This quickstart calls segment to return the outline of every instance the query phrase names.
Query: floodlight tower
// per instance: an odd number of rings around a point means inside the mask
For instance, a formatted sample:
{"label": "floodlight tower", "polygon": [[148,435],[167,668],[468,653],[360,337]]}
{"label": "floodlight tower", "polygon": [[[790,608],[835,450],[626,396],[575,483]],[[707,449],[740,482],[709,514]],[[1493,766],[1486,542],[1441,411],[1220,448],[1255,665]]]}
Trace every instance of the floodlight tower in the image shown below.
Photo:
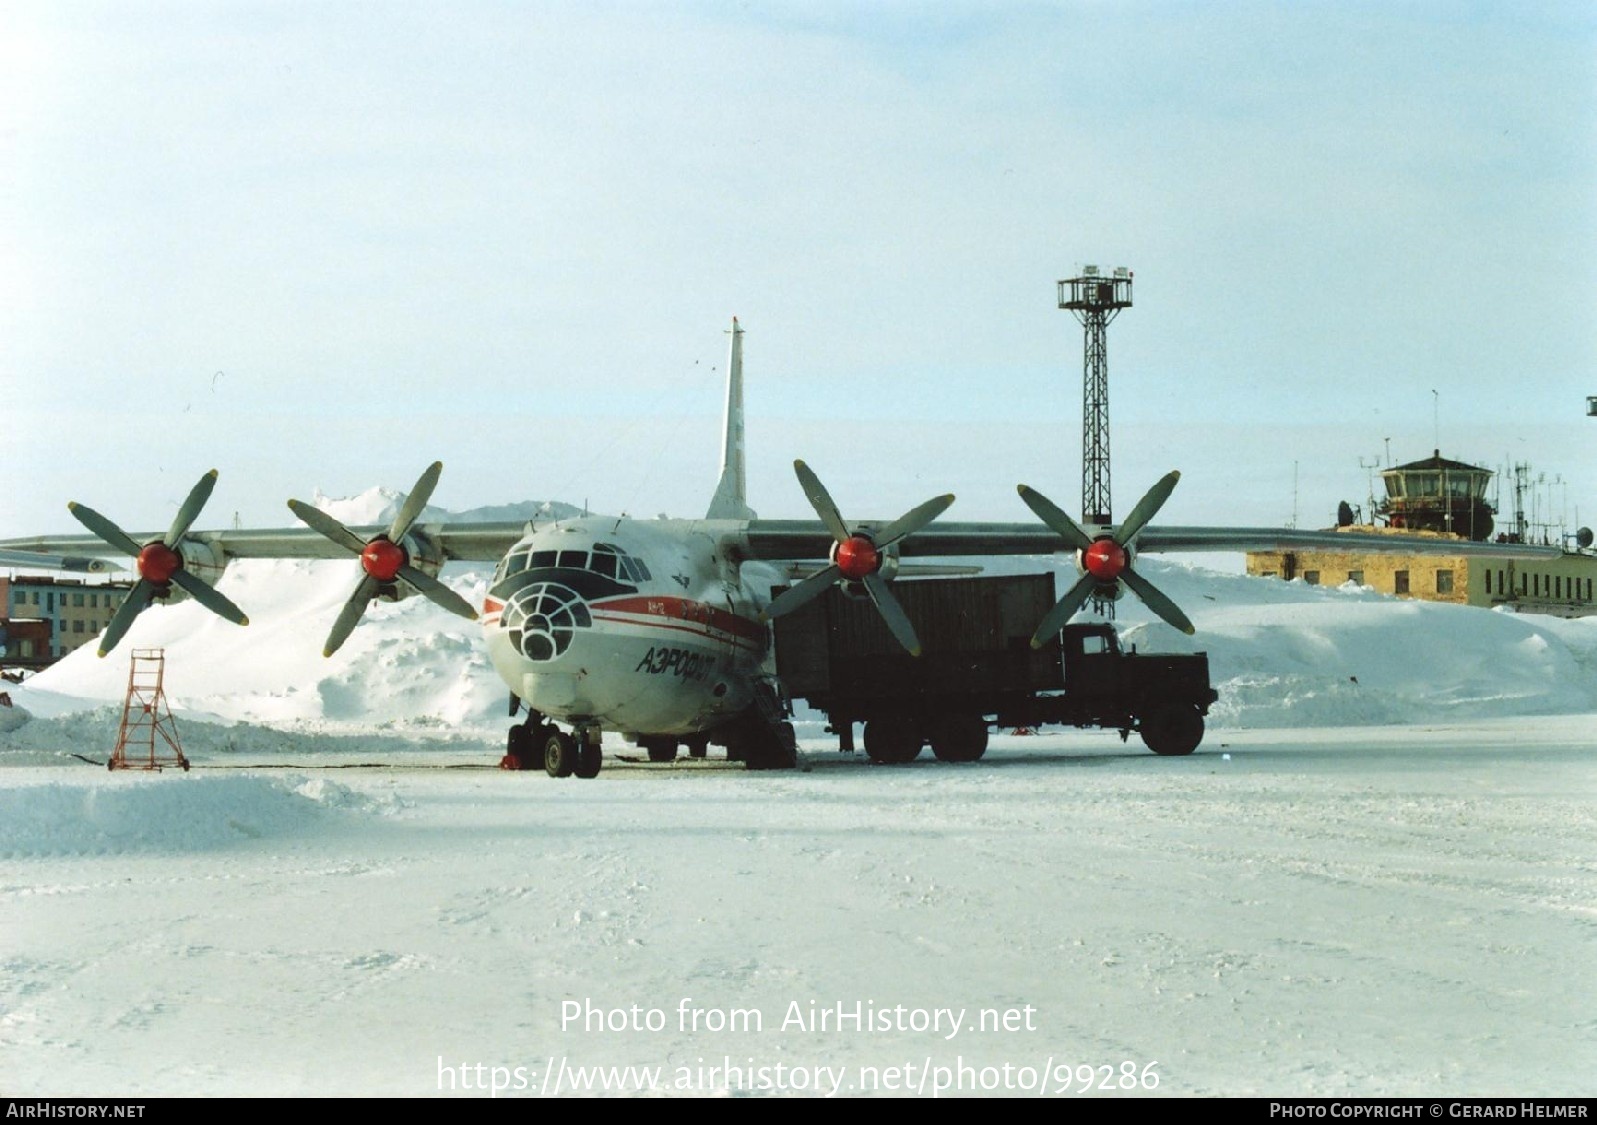
{"label": "floodlight tower", "polygon": [[1132,306],[1132,271],[1123,267],[1114,268],[1112,277],[1101,276],[1098,266],[1086,265],[1079,277],[1058,281],[1058,306],[1073,312],[1084,327],[1083,456],[1082,517],[1086,523],[1107,526],[1111,523],[1110,441],[1108,411],[1108,380],[1106,328],[1121,310]]}

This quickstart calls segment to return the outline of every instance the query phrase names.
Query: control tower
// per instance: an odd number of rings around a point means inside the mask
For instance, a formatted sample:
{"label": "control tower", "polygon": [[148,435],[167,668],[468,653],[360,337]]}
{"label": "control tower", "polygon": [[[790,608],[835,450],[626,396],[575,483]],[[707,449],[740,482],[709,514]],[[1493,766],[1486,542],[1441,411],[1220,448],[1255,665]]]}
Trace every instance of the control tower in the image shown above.
{"label": "control tower", "polygon": [[1132,271],[1123,267],[1114,268],[1112,276],[1103,276],[1096,265],[1084,266],[1079,277],[1058,281],[1058,308],[1071,310],[1084,327],[1083,440],[1081,514],[1086,524],[1111,525],[1110,442],[1108,408],[1107,326],[1121,310],[1132,306]]}
{"label": "control tower", "polygon": [[1381,472],[1387,496],[1375,506],[1375,513],[1393,528],[1449,533],[1476,541],[1488,540],[1494,529],[1494,508],[1484,497],[1492,472],[1487,469],[1443,458],[1438,450],[1429,458],[1394,467]]}

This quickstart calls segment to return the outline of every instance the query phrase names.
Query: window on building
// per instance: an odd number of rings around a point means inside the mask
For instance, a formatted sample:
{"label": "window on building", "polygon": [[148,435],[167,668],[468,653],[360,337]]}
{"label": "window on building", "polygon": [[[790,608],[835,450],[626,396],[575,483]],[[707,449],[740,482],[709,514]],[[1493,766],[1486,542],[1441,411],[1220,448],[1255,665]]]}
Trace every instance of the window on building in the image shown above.
{"label": "window on building", "polygon": [[1454,586],[1454,572],[1450,569],[1438,569],[1435,574],[1436,591],[1439,595],[1453,592]]}
{"label": "window on building", "polygon": [[1350,570],[1348,573],[1348,581],[1360,585],[1364,584],[1365,577],[1362,569]]}
{"label": "window on building", "polygon": [[80,619],[72,621],[72,632],[78,634],[84,633],[84,622]]}
{"label": "window on building", "polygon": [[85,595],[81,593],[75,593],[73,596],[73,607],[84,607],[85,603]]}
{"label": "window on building", "polygon": [[1397,594],[1405,594],[1409,593],[1409,572],[1406,570],[1399,570],[1394,572],[1394,592]]}
{"label": "window on building", "polygon": [[1320,572],[1317,570],[1308,570],[1303,572],[1303,577],[1305,584],[1312,585],[1318,585],[1320,582]]}

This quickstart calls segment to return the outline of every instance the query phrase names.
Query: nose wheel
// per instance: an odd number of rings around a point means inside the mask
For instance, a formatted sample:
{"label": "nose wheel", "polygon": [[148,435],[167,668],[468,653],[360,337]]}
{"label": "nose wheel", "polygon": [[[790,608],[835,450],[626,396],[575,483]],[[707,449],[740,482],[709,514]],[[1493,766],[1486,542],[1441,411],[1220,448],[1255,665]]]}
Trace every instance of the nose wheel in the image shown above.
{"label": "nose wheel", "polygon": [[597,727],[578,728],[572,736],[552,728],[545,739],[543,749],[545,771],[553,778],[575,777],[589,779],[597,777],[602,767],[601,732]]}

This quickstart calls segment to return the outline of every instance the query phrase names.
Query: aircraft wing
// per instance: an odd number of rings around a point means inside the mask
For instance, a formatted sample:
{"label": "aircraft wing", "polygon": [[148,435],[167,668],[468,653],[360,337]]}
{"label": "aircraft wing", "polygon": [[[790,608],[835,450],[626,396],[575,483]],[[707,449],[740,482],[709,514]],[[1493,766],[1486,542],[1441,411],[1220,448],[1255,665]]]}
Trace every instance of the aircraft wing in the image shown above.
{"label": "aircraft wing", "polygon": [[58,554],[50,554],[32,550],[0,549],[0,566],[57,570],[88,573],[107,572],[113,568],[103,559],[86,555],[69,556]]}
{"label": "aircraft wing", "polygon": [[[213,548],[226,560],[257,558],[317,559],[349,559],[352,553],[309,527],[271,529],[190,530],[183,535],[183,543]],[[419,523],[410,528],[410,534],[439,550],[444,561],[497,562],[526,531],[527,521],[502,521],[482,523]],[[93,535],[61,535],[0,540],[0,565],[55,567],[54,555],[66,563],[63,569],[106,569],[103,559],[130,557]],[[388,527],[350,527],[352,533],[365,541],[387,532]],[[162,539],[165,532],[130,533],[130,539],[139,544]]]}
{"label": "aircraft wing", "polygon": [[[1444,536],[1282,528],[1156,527],[1147,524],[1147,516],[1163,502],[1175,480],[1172,473],[1118,527],[1088,532],[1050,502],[1024,487],[1021,495],[1039,516],[1040,523],[940,523],[911,515],[886,524],[857,525],[853,532],[823,502],[816,507],[823,518],[819,529],[807,521],[751,520],[729,548],[735,554],[767,560],[830,557],[830,564],[777,595],[764,612],[771,619],[789,613],[840,581],[854,581],[860,585],[908,652],[919,654],[919,642],[911,623],[880,573],[881,553],[876,537],[905,558],[1075,554],[1081,561],[1081,575],[1038,626],[1031,643],[1037,648],[1046,643],[1089,599],[1115,596],[1124,585],[1158,616],[1183,633],[1194,633],[1193,623],[1177,605],[1133,565],[1138,552],[1197,552],[1318,550],[1350,553],[1375,552],[1495,558],[1548,559],[1562,555],[1561,548],[1513,543],[1474,542]],[[905,521],[920,523],[904,531]]]}
{"label": "aircraft wing", "polygon": [[[1138,553],[1308,550],[1397,553],[1527,559],[1555,559],[1563,553],[1559,547],[1514,543],[1477,542],[1423,534],[1389,534],[1259,527],[1146,526],[1134,537]],[[1039,523],[978,523],[936,522],[899,540],[898,549],[902,557],[974,557],[988,555],[1042,555],[1079,550],[1079,545]],[[835,544],[831,533],[813,521],[755,520],[749,522],[733,548],[743,557],[770,560],[826,558]]]}

